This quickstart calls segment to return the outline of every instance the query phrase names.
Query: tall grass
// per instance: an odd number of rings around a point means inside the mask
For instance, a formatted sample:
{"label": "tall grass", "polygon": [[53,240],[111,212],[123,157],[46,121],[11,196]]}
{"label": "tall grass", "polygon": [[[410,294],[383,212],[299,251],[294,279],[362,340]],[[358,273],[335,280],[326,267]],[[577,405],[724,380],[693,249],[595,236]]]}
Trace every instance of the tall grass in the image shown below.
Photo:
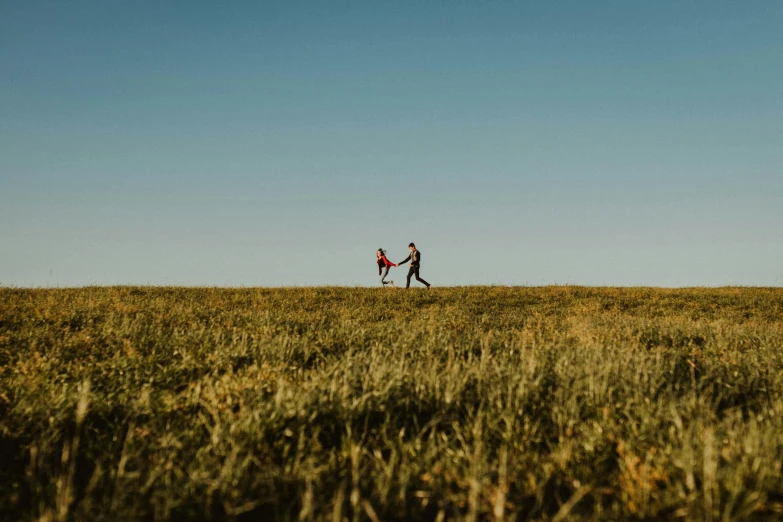
{"label": "tall grass", "polygon": [[0,515],[9,520],[521,520],[779,520],[783,513],[783,289],[633,289],[566,287],[523,288],[479,287],[421,290],[323,288],[243,289],[119,287],[45,290],[0,289]]}

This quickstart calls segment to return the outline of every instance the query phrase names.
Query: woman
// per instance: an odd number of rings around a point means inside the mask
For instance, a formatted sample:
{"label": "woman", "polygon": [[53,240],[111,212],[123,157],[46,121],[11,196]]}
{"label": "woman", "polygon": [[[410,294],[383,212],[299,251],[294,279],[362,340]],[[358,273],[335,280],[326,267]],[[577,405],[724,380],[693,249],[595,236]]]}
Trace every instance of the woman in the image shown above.
{"label": "woman", "polygon": [[383,286],[390,284],[394,288],[394,282],[385,280],[389,273],[390,267],[396,267],[397,265],[389,261],[386,257],[386,253],[384,250],[379,248],[376,253],[377,259],[378,270],[379,270],[378,274],[381,278],[381,282]]}

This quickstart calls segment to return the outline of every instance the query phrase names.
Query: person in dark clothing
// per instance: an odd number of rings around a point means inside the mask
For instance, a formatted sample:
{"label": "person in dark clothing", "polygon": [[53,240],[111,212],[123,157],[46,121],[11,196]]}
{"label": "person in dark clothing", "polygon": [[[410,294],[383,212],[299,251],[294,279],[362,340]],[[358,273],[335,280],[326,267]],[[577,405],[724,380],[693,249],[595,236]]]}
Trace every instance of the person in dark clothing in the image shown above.
{"label": "person in dark clothing", "polygon": [[428,282],[422,279],[419,274],[420,266],[421,253],[416,249],[415,244],[411,242],[409,246],[411,253],[407,258],[397,265],[402,265],[410,260],[410,268],[407,277],[406,289],[410,287],[411,277],[415,275],[416,280],[425,285],[429,291],[431,286]]}
{"label": "person in dark clothing", "polygon": [[389,261],[386,256],[386,252],[382,249],[378,249],[376,253],[377,258],[378,272],[382,285],[385,286],[389,284],[394,288],[394,281],[387,281],[385,280],[389,273],[390,267],[396,267],[397,265]]}

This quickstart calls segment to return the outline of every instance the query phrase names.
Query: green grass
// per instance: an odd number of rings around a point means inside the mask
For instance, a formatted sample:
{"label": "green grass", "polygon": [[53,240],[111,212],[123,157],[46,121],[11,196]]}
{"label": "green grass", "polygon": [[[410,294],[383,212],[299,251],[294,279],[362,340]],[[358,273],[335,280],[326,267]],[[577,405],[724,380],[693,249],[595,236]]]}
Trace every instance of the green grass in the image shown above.
{"label": "green grass", "polygon": [[425,290],[323,288],[243,289],[117,287],[72,289],[0,289],[0,517],[4,520],[520,520],[781,520],[783,509],[783,289],[686,289],[549,287],[539,288],[468,287]]}

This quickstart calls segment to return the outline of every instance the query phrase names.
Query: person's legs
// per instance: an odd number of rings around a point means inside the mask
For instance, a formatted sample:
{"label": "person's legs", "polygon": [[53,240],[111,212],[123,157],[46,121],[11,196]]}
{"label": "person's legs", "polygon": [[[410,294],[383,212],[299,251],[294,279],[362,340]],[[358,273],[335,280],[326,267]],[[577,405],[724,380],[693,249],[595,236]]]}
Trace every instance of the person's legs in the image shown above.
{"label": "person's legs", "polygon": [[384,267],[382,275],[380,279],[381,283],[385,286],[385,285],[389,284],[389,282],[385,280],[389,273],[390,269],[389,267]]}
{"label": "person's legs", "polygon": [[417,273],[417,269],[413,268],[415,267],[410,267],[409,271],[407,275],[406,289],[410,287],[411,278],[414,274],[415,270]]}
{"label": "person's legs", "polygon": [[431,285],[420,277],[419,272],[419,267],[416,267],[415,270],[415,274],[416,280],[428,287]]}

